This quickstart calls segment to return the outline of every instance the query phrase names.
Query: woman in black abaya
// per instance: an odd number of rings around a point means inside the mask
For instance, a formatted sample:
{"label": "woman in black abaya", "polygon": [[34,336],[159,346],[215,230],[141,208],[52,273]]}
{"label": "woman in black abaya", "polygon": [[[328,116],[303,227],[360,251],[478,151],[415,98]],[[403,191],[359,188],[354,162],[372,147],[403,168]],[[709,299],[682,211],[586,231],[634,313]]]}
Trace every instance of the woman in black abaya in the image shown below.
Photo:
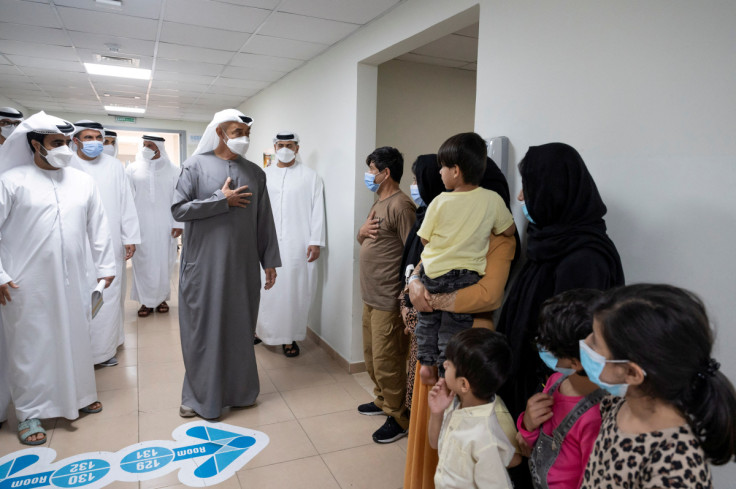
{"label": "woman in black abaya", "polygon": [[513,363],[511,375],[499,393],[515,419],[525,408],[527,399],[540,390],[547,374],[534,344],[540,307],[545,300],[564,291],[579,288],[607,289],[624,284],[624,274],[618,252],[606,232],[606,225],[603,217],[607,211],[596,186],[581,157],[575,149],[563,143],[550,143],[530,148],[519,166],[522,179],[522,191],[517,198],[525,203],[530,221],[527,233],[527,260],[510,290],[502,311],[497,330],[506,334],[513,350]]}

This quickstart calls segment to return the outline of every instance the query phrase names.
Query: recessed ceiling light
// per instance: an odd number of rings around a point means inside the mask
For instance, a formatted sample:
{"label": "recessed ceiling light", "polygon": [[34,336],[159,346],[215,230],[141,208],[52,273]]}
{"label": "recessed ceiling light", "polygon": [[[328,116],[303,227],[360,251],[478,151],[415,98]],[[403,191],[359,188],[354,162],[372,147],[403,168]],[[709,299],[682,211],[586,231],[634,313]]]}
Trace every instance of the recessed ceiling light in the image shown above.
{"label": "recessed ceiling light", "polygon": [[143,114],[147,110],[144,108],[133,107],[115,106],[111,106],[109,105],[104,107],[106,111],[114,113],[118,112],[133,113]]}
{"label": "recessed ceiling light", "polygon": [[122,7],[122,0],[96,0],[96,2],[101,4],[119,7]]}
{"label": "recessed ceiling light", "polygon": [[110,76],[126,78],[140,79],[147,80],[151,78],[151,70],[138,68],[127,67],[90,63],[83,63],[88,73],[94,75]]}

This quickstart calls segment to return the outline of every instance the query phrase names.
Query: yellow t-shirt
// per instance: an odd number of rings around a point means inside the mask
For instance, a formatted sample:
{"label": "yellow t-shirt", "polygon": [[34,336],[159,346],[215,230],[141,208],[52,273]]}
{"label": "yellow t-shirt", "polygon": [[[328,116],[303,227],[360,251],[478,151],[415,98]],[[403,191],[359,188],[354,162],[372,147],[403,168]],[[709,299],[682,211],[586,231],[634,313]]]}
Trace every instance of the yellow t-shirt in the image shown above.
{"label": "yellow t-shirt", "polygon": [[423,222],[417,234],[428,241],[422,254],[422,264],[426,275],[433,279],[445,274],[452,270],[461,270],[465,269],[475,271],[481,275],[485,273],[487,251],[491,232],[498,235],[513,225],[513,217],[500,196],[495,192],[479,187],[469,192],[446,192],[439,195],[429,205]]}

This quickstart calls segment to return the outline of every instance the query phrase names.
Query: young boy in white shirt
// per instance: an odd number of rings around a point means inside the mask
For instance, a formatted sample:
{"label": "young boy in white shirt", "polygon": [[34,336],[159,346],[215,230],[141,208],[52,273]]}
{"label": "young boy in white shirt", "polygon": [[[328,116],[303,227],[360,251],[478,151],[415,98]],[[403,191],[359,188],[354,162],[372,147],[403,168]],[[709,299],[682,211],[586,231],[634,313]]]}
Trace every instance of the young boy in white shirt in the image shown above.
{"label": "young boy in white shirt", "polygon": [[445,377],[439,380],[429,393],[430,419],[428,429],[429,445],[438,449],[439,460],[434,480],[436,489],[511,489],[512,485],[506,469],[514,458],[514,449],[511,442],[505,434],[495,414],[496,392],[506,380],[511,366],[511,350],[506,339],[502,334],[483,328],[472,328],[458,333],[451,339],[446,348]]}
{"label": "young boy in white shirt", "polygon": [[[428,207],[423,223],[417,233],[423,243],[421,280],[429,293],[448,293],[473,285],[485,272],[490,233],[513,236],[515,229],[513,217],[498,193],[480,187],[479,183],[486,169],[487,149],[485,142],[477,133],[459,133],[445,141],[438,152],[439,169],[444,186],[453,192],[445,192],[436,197]],[[443,368],[445,345],[455,333],[472,327],[473,315],[436,311],[419,313],[416,332],[421,381],[430,386],[437,380],[437,367]]]}

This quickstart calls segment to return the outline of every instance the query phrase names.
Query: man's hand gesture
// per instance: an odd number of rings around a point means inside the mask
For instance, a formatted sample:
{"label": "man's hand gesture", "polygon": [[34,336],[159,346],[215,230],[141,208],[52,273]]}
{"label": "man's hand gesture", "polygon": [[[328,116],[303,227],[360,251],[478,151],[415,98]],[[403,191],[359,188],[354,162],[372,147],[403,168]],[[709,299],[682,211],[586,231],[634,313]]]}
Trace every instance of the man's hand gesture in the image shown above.
{"label": "man's hand gesture", "polygon": [[229,176],[221,189],[226,198],[230,207],[238,207],[245,208],[251,201],[247,199],[252,196],[252,193],[246,192],[248,185],[242,186],[234,190],[229,189],[232,180]]}
{"label": "man's hand gesture", "polygon": [[11,288],[16,289],[20,287],[12,281],[5,284],[0,285],[0,304],[5,305],[9,302],[12,301],[9,290]]}
{"label": "man's hand gesture", "polygon": [[375,219],[375,211],[371,211],[368,217],[365,222],[361,227],[358,235],[361,245],[364,240],[369,238],[375,240],[376,238],[379,227],[379,219]]}

